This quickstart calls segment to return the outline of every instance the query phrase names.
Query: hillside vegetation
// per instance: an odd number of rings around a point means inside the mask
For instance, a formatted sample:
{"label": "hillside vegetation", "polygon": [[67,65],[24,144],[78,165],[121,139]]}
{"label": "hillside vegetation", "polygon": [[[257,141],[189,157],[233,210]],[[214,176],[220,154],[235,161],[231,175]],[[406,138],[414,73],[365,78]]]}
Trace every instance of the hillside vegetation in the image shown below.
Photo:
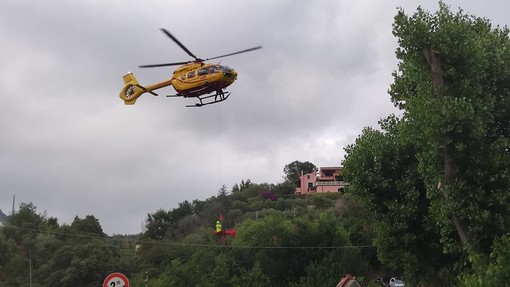
{"label": "hillside vegetation", "polygon": [[[55,219],[39,213],[33,204],[21,204],[19,211],[10,218],[10,224],[1,230],[0,247],[2,254],[0,280],[8,286],[26,286],[29,279],[28,268],[32,268],[32,286],[99,286],[107,275],[113,272],[122,272],[128,276],[132,286],[144,286],[147,277],[151,286],[334,286],[346,272],[366,277],[378,263],[369,230],[363,223],[361,209],[357,202],[348,195],[332,194],[318,194],[307,197],[296,197],[288,193],[288,184],[256,184],[246,180],[228,192],[223,188],[219,190],[217,195],[205,200],[184,201],[172,210],[158,210],[147,215],[145,231],[139,235],[125,236],[105,236],[98,220],[92,215],[81,218],[76,217],[70,225],[59,225]],[[235,228],[238,236],[222,238],[213,234],[214,225],[221,213],[224,228]]]}

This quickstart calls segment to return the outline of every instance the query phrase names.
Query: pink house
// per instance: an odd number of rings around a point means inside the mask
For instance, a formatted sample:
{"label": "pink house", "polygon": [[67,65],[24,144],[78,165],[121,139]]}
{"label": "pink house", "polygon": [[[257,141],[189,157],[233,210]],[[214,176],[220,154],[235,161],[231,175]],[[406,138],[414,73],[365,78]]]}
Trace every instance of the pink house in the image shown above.
{"label": "pink house", "polygon": [[296,189],[295,194],[300,195],[316,193],[335,192],[341,192],[348,184],[343,181],[342,172],[342,167],[320,167],[319,172],[315,171],[311,173],[305,174],[301,171],[300,181],[300,185]]}

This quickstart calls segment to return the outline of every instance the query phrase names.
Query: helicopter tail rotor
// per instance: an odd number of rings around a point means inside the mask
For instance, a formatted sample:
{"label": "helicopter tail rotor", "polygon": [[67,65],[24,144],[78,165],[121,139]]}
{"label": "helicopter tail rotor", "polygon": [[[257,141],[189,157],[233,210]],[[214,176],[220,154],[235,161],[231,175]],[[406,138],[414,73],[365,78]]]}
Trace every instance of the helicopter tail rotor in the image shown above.
{"label": "helicopter tail rotor", "polygon": [[133,73],[129,72],[131,73],[126,74],[123,78],[125,85],[121,91],[119,96],[123,100],[124,100],[125,105],[134,105],[138,97],[140,97],[143,93],[148,92],[148,90],[139,84],[136,78]]}

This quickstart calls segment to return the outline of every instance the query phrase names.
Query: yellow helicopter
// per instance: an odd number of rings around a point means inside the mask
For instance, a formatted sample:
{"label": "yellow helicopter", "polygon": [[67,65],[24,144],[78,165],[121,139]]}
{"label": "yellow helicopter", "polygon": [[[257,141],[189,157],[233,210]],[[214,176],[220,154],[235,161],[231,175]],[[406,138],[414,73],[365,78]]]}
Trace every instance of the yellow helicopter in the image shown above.
{"label": "yellow helicopter", "polygon": [[166,96],[171,97],[197,98],[199,102],[193,105],[187,105],[187,107],[198,107],[221,102],[227,99],[231,92],[225,92],[225,88],[232,84],[237,79],[237,73],[235,70],[223,65],[218,64],[204,63],[206,61],[248,52],[262,48],[261,46],[206,59],[200,59],[191,52],[175,37],[165,29],[160,29],[190,56],[195,59],[192,61],[147,65],[138,66],[142,68],[183,65],[174,71],[170,79],[154,84],[143,86],[139,84],[133,73],[126,74],[123,78],[125,84],[120,93],[120,97],[126,105],[133,105],[142,94],[147,93],[157,96],[159,95],[153,91],[168,86],[172,86],[178,94]]}

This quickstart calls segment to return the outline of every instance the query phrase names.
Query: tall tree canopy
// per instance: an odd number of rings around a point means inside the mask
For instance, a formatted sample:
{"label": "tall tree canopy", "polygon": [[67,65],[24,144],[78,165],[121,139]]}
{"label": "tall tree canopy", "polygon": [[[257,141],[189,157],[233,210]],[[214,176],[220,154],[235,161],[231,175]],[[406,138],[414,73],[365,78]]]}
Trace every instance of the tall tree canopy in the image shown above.
{"label": "tall tree canopy", "polygon": [[[465,14],[462,10],[453,14],[447,5],[440,1],[438,12],[430,13],[420,8],[410,17],[400,10],[394,18],[393,33],[398,39],[399,46],[396,51],[399,64],[389,91],[392,102],[403,110],[401,120],[393,126],[383,123],[381,133],[367,128],[354,144],[346,149],[345,171],[352,191],[362,196],[374,212],[381,215],[380,223],[395,216],[393,229],[404,231],[406,236],[387,231],[384,242],[380,242],[382,232],[378,233],[378,247],[388,247],[388,242],[403,243],[406,248],[413,250],[409,243],[416,240],[426,243],[425,250],[438,251],[437,246],[458,260],[458,266],[466,266],[463,260],[469,257],[474,265],[490,254],[493,246],[499,246],[495,254],[501,254],[504,239],[498,240],[509,231],[510,213],[507,207],[510,202],[510,112],[510,47],[508,28],[493,27],[488,20]],[[414,206],[416,223],[407,211]],[[385,251],[381,248],[379,255],[384,260]]]}
{"label": "tall tree canopy", "polygon": [[284,171],[285,175],[284,179],[289,182],[299,185],[300,180],[301,172],[305,173],[310,173],[316,170],[316,166],[314,164],[307,161],[305,162],[297,161],[297,160],[284,166]]}
{"label": "tall tree canopy", "polygon": [[418,170],[418,162],[416,158],[416,152],[413,145],[405,142],[401,133],[401,124],[395,116],[391,116],[381,122],[381,131],[370,128],[365,128],[354,144],[345,148],[348,156],[344,162],[344,176],[351,186],[349,190],[361,198],[369,213],[369,220],[375,231],[375,243],[378,249],[378,256],[383,264],[394,274],[402,274],[408,283],[415,284],[422,282],[434,283],[440,285],[449,280],[451,258],[443,254],[439,239],[439,233],[430,217],[429,210],[430,201],[427,197],[423,179]]}
{"label": "tall tree canopy", "polygon": [[413,16],[407,16],[401,9],[395,18],[393,33],[398,38],[399,46],[395,54],[400,61],[390,93],[393,102],[404,109],[404,137],[416,147],[420,171],[426,183],[427,194],[431,201],[433,213],[438,224],[441,228],[442,240],[448,250],[452,251],[461,247],[488,252],[494,236],[505,233],[510,223],[510,214],[507,207],[510,200],[508,189],[510,185],[510,112],[510,43],[507,29],[493,28],[488,20],[464,14],[462,10],[454,15],[444,3],[439,3],[439,10],[433,15],[419,8]]}

